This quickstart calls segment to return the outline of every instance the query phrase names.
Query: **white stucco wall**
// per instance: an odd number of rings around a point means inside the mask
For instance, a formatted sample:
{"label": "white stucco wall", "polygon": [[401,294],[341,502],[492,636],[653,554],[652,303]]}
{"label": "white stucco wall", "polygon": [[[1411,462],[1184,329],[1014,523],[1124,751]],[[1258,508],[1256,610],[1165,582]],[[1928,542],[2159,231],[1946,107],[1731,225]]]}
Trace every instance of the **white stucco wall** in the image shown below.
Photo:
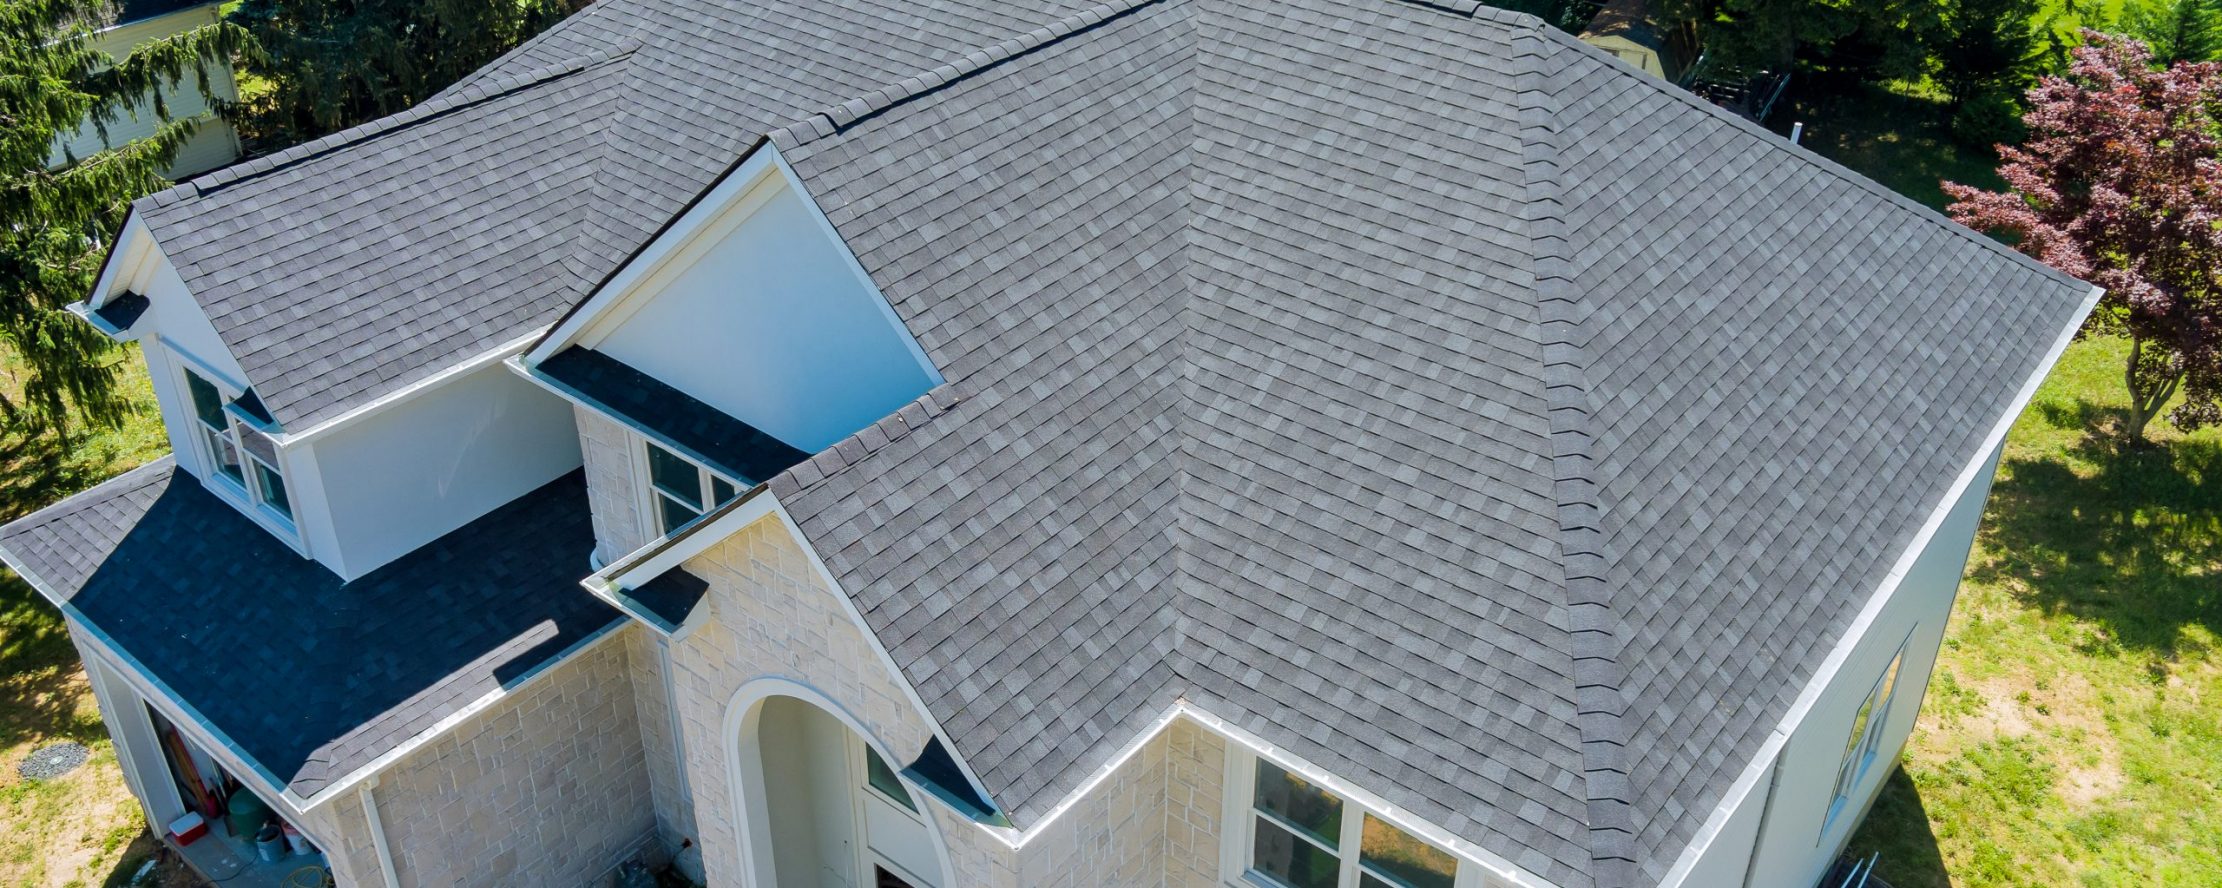
{"label": "white stucco wall", "polygon": [[[120,61],[144,41],[171,36],[219,20],[221,5],[213,3],[107,29],[96,35],[94,46]],[[71,157],[82,158],[112,145],[120,145],[152,134],[160,123],[151,100],[144,100],[122,118],[107,123],[108,141],[89,123],[57,140],[48,160],[51,166],[61,166]],[[175,180],[228,164],[239,156],[241,147],[236,133],[228,123],[213,119],[203,123],[178,154],[166,175]],[[188,119],[210,113],[209,102],[202,94],[192,71],[188,71],[180,83],[162,90],[163,99],[173,119]],[[229,67],[220,65],[209,68],[208,88],[218,99],[237,100],[236,81]]]}
{"label": "white stucco wall", "polygon": [[[1766,766],[1776,769],[1771,780],[1762,775],[1696,861],[1682,885],[1694,888],[1737,886],[1802,888],[1814,884],[1833,862],[1880,791],[1914,726],[1999,458],[1995,451],[1980,471],[1980,481],[1968,487],[1815,702]],[[1903,644],[1905,652],[1892,705],[1877,726],[1883,737],[1875,760],[1853,790],[1842,814],[1828,821],[1832,791],[1857,711]]]}
{"label": "white stucco wall", "polygon": [[698,235],[704,241],[673,257],[673,270],[656,274],[588,335],[588,344],[805,451],[816,452],[898,409],[931,387],[933,378],[882,298],[866,282],[810,204],[775,175],[731,212]]}
{"label": "white stucco wall", "polygon": [[[580,466],[580,445],[570,405],[494,362],[294,447],[310,450],[330,528],[330,544],[315,547],[317,556],[345,578],[357,577]],[[314,514],[302,515],[305,524],[320,521]],[[583,572],[589,552],[577,554]]]}

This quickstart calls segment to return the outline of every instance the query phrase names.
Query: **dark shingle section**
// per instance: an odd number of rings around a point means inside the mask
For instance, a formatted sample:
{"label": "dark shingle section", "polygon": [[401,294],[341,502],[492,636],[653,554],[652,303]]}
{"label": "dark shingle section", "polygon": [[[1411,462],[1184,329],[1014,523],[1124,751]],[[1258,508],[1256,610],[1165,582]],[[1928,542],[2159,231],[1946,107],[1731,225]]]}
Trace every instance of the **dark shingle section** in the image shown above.
{"label": "dark shingle section", "polygon": [[635,589],[619,593],[621,603],[643,620],[652,623],[666,633],[676,632],[708,592],[708,582],[681,568],[673,568]]}
{"label": "dark shingle section", "polygon": [[165,459],[1,528],[0,547],[16,566],[216,727],[247,756],[299,794],[313,794],[486,694],[519,680],[621,618],[579,586],[593,542],[582,473],[572,472],[352,582],[344,583],[320,565],[302,558]]}
{"label": "dark shingle section", "polygon": [[809,115],[771,137],[949,381],[917,403],[771,482],[1002,809],[1025,828],[1175,696],[1185,697],[1561,885],[1655,883],[1980,443],[2089,292],[1527,19],[1477,6],[1146,0],[1104,7]]}
{"label": "dark shingle section", "polygon": [[588,186],[587,173],[624,66],[622,57],[600,56],[446,96],[409,112],[239,165],[139,201],[135,207],[276,419],[290,429],[305,429],[548,323],[575,300],[582,289],[559,268]]}
{"label": "dark shingle section", "polygon": [[802,461],[809,455],[616,359],[584,347],[570,347],[543,361],[535,370],[548,380],[615,416],[623,418],[665,444],[750,487]]}
{"label": "dark shingle section", "polygon": [[93,312],[117,330],[126,331],[140,318],[151,305],[151,301],[144,295],[134,292],[126,292],[107,300],[107,302]]}

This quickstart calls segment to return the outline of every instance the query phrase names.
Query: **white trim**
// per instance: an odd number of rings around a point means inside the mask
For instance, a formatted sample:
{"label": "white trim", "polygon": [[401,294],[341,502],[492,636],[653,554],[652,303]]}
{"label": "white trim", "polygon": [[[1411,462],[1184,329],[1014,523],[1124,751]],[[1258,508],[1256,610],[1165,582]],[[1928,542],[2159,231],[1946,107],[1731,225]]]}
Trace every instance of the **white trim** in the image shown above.
{"label": "white trim", "polygon": [[[1388,823],[1460,859],[1458,885],[1462,888],[1487,884],[1478,880],[1489,877],[1499,884],[1524,888],[1548,888],[1552,883],[1497,854],[1463,839],[1312,763],[1186,701],[1175,704],[1180,713],[1228,741],[1230,760],[1238,754],[1263,759],[1336,795]],[[1237,797],[1238,785],[1247,786],[1253,775],[1229,772],[1223,781],[1226,787],[1220,819],[1223,877],[1230,880],[1247,867],[1227,841],[1238,832],[1247,838],[1249,799]],[[1352,854],[1345,868],[1354,864],[1356,856]]]}
{"label": "white trim", "polygon": [[780,183],[800,197],[820,231],[837,249],[846,268],[876,305],[886,323],[898,334],[912,358],[930,379],[928,388],[944,384],[945,378],[817,202],[800,177],[784,159],[775,144],[765,141],[704,192],[699,199],[599,286],[580,306],[523,355],[524,364],[535,366],[571,344],[594,347],[655,296],[669,281],[689,268],[723,237],[741,226],[776,195]]}
{"label": "white trim", "polygon": [[[759,857],[757,844],[770,836],[757,834],[765,817],[751,818],[750,792],[757,786],[747,779],[747,760],[742,753],[752,740],[749,721],[765,700],[777,696],[791,697],[815,707],[842,722],[851,732],[893,763],[889,748],[855,716],[829,695],[809,685],[786,677],[764,676],[744,682],[728,700],[720,742],[724,755],[732,798],[735,839],[741,855],[743,888],[777,888],[776,883],[765,879],[769,856]],[[942,870],[940,886],[956,886],[946,838],[934,818],[924,817],[925,824]],[[913,787],[915,797],[924,793],[921,787]]]}
{"label": "white trim", "polygon": [[517,353],[546,330],[542,327],[521,335],[458,363],[450,365],[428,377],[409,384],[305,429],[272,435],[282,444],[288,445],[320,437],[427,393],[457,379],[504,360]]}
{"label": "white trim", "polygon": [[89,312],[105,305],[124,269],[129,267],[135,273],[147,257],[152,241],[151,231],[133,208],[127,211],[127,216],[110,255],[104,263],[85,302]]}
{"label": "white trim", "polygon": [[1966,464],[1819,667],[1737,779],[1733,781],[1716,809],[1706,818],[1660,884],[1662,888],[1680,888],[1734,813],[1768,774],[1776,758],[1891,600],[1921,554],[1925,551],[1963,495],[1974,485],[2003,445],[2005,437],[2070,344],[2105,290],[2092,286],[2090,294],[1987,434],[1973,459]]}
{"label": "white trim", "polygon": [[702,237],[706,228],[749,194],[772,169],[771,157],[777,150],[766,141],[761,148],[727,173],[663,231],[631,257],[566,318],[549,331],[543,339],[524,353],[524,363],[535,366],[578,340],[617,305],[628,300],[642,284],[675,263],[670,261]]}
{"label": "white trim", "polygon": [[379,865],[383,881],[387,888],[401,888],[394,864],[394,859],[375,799],[374,791],[378,781],[375,775],[360,786],[361,803]]}

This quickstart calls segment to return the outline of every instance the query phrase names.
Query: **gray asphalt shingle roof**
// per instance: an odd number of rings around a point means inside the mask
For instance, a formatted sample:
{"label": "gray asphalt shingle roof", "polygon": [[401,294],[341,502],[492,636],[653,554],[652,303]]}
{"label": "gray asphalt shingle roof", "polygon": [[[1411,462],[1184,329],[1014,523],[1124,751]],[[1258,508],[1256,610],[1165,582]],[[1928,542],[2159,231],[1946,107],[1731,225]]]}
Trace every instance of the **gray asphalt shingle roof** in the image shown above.
{"label": "gray asphalt shingle roof", "polygon": [[949,381],[923,400],[772,483],[998,803],[1024,828],[1099,767],[1170,700],[1182,696],[1562,885],[1657,882],[2078,309],[2088,290],[1521,16],[1390,2],[1146,0],[1108,6],[802,120],[771,137]]}
{"label": "gray asphalt shingle roof", "polygon": [[280,783],[306,797],[332,785],[490,692],[514,684],[622,617],[577,584],[590,571],[581,554],[594,545],[582,471],[555,480],[350,583],[291,550],[166,458],[0,528],[0,544],[11,564],[35,580]]}
{"label": "gray asphalt shingle roof", "polygon": [[[1192,701],[1564,886],[1654,883],[1679,852],[2083,300],[2087,290],[1533,21],[1466,2],[1135,0],[1108,5],[601,2],[440,99],[448,110],[385,125],[163,204],[165,249],[213,212],[230,238],[269,238],[275,258],[216,259],[203,241],[188,284],[212,287],[251,382],[288,425],[317,421],[550,320],[635,251],[766,131],[949,382],[771,483],[988,790],[1021,828],[1038,819],[1176,698]],[[401,144],[451,160],[454,176],[369,172]],[[510,217],[429,215],[486,190],[525,189]],[[373,332],[330,344],[298,335],[361,311]],[[450,287],[497,258],[519,288]],[[545,236],[517,250],[503,221],[522,211]],[[347,239],[369,221],[385,240]]]}

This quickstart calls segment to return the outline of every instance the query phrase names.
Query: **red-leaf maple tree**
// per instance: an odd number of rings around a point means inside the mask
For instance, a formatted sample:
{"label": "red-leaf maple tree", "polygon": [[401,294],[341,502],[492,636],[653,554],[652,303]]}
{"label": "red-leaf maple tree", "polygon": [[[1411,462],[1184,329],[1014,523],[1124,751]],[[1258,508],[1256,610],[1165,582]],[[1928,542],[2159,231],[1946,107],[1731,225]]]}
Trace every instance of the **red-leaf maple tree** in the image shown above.
{"label": "red-leaf maple tree", "polygon": [[2087,329],[2127,335],[2132,345],[2124,376],[2132,400],[2127,435],[2142,441],[2147,426],[2179,392],[2184,399],[2168,416],[2186,431],[2222,421],[2222,63],[2182,63],[2157,69],[2145,44],[2088,31],[2065,76],[2048,76],[2029,93],[2028,138],[2021,146],[2001,146],[2001,175],[2009,188],[1995,192],[1947,182],[1951,217],[1973,228],[2011,235],[2024,254],[2107,289]]}

